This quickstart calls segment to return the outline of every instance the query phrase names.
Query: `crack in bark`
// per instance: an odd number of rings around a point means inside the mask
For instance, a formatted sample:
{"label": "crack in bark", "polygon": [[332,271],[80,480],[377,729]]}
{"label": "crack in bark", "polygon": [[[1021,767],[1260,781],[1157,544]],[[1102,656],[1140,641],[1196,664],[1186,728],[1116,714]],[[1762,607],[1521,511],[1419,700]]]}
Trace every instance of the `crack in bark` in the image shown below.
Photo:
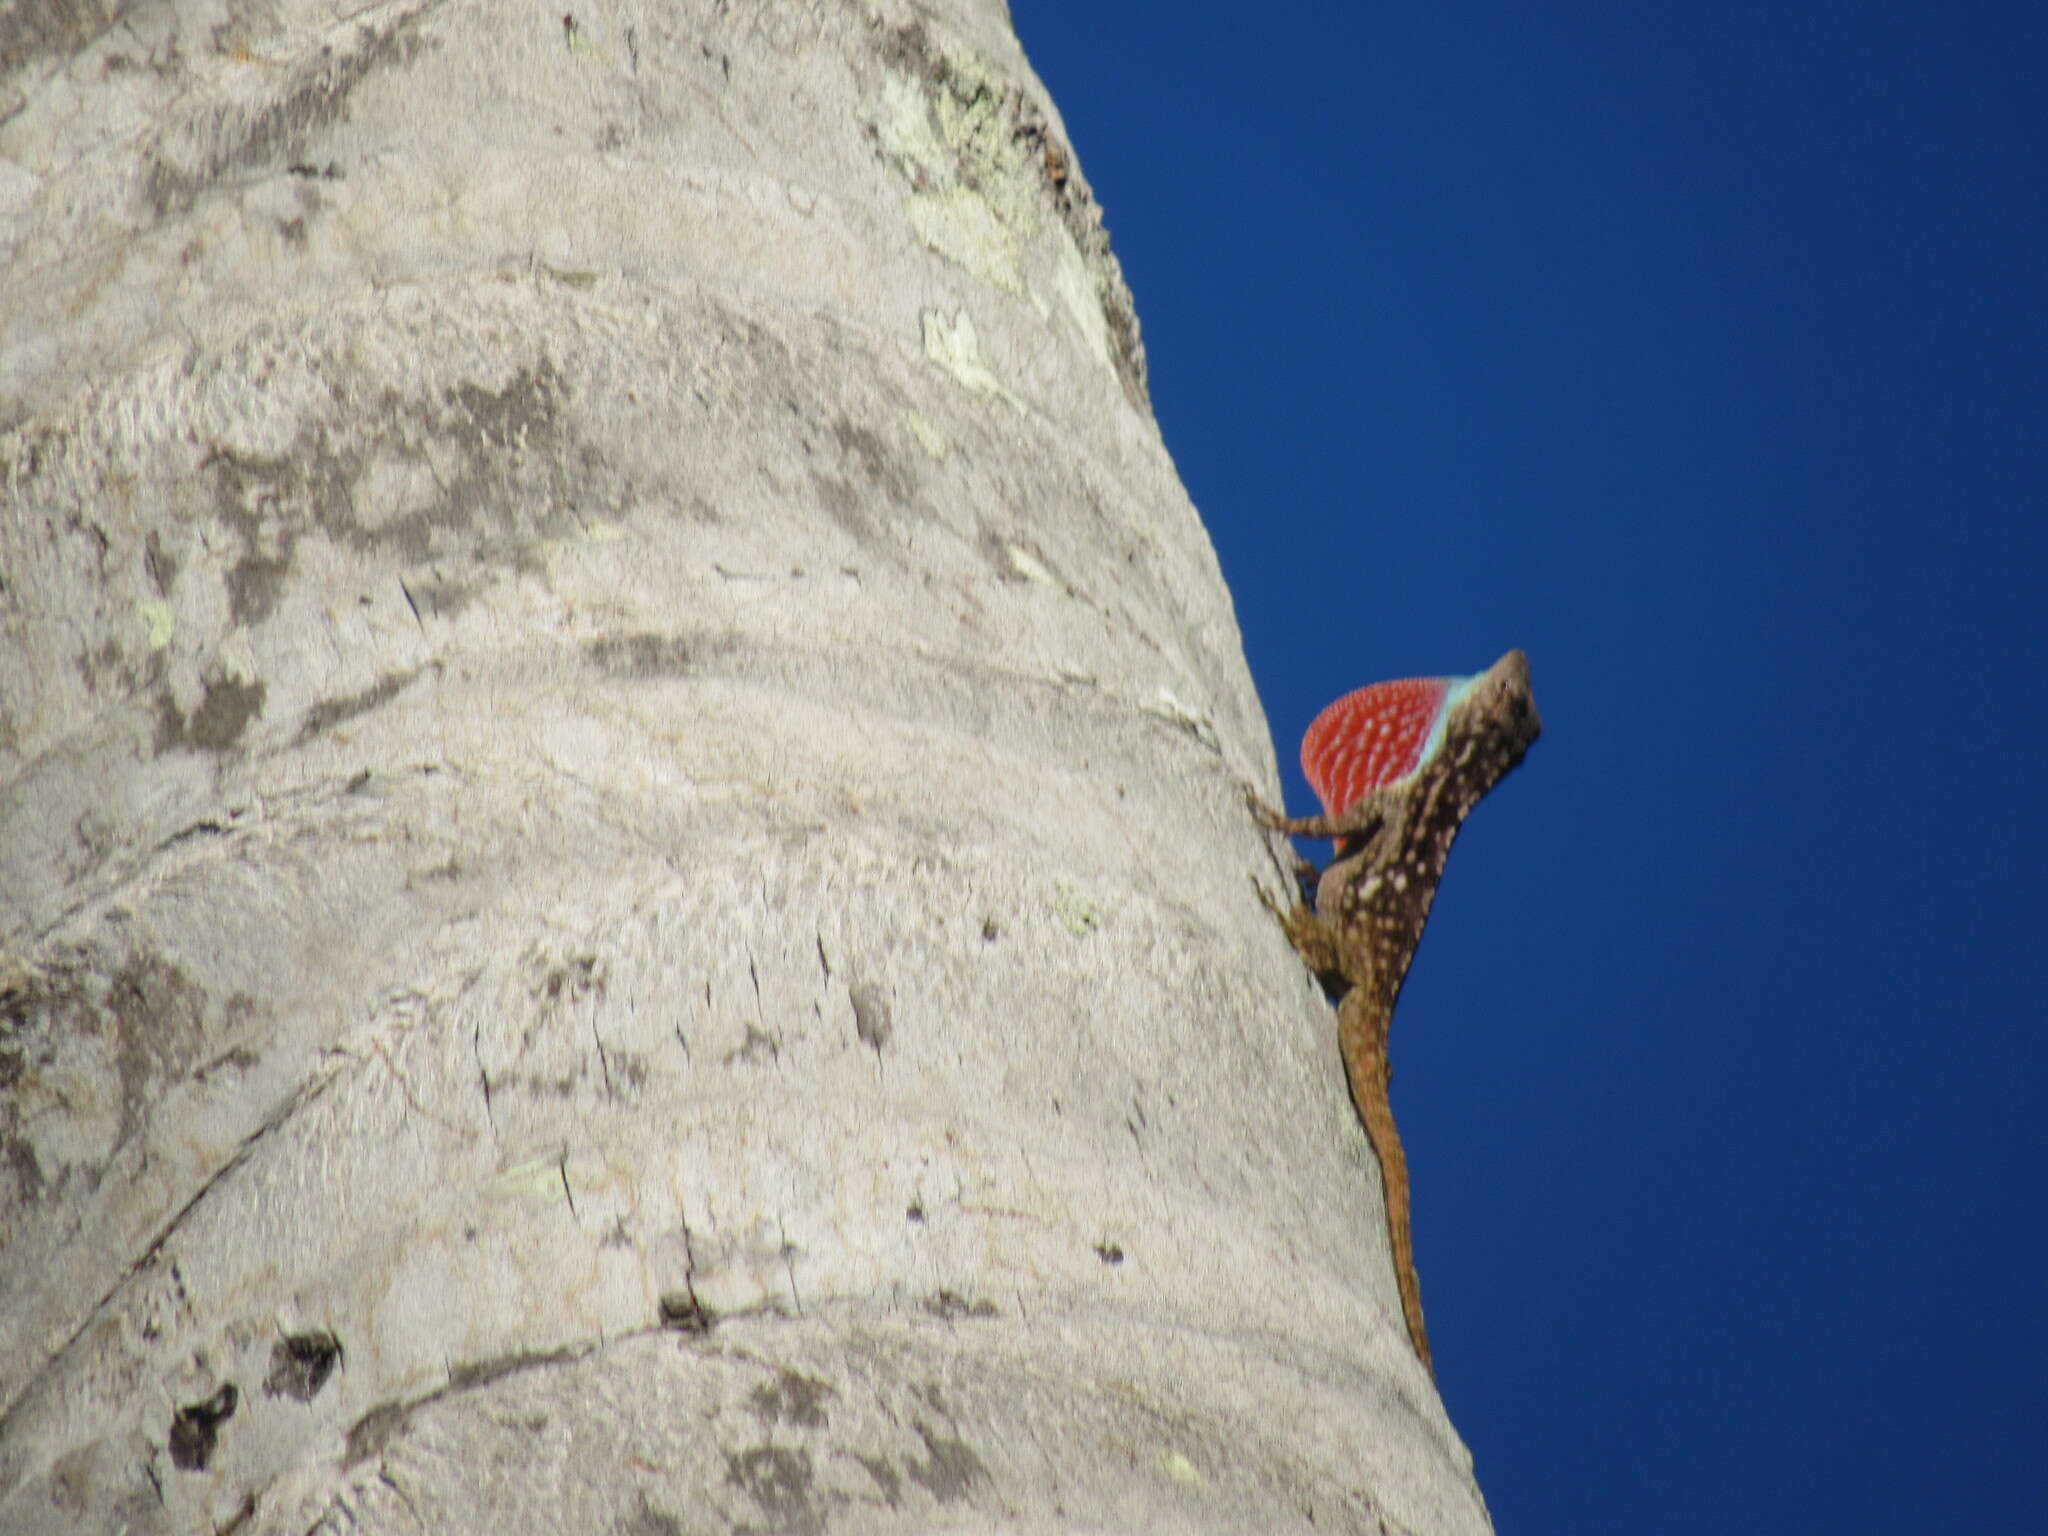
{"label": "crack in bark", "polygon": [[685,1269],[682,1295],[671,1292],[662,1294],[658,1299],[658,1318],[662,1330],[696,1333],[709,1333],[717,1318],[702,1302],[695,1290],[694,1280],[697,1267],[692,1236],[687,1221],[679,1218],[685,1256]]}
{"label": "crack in bark", "polygon": [[588,1345],[545,1352],[518,1352],[448,1365],[445,1384],[410,1400],[389,1400],[367,1410],[346,1430],[342,1465],[345,1470],[382,1453],[405,1428],[419,1410],[447,1398],[482,1389],[517,1374],[577,1363],[592,1354],[598,1346]]}
{"label": "crack in bark", "polygon": [[796,1306],[797,1316],[801,1319],[805,1316],[800,1291],[797,1284],[793,1263],[794,1247],[788,1242],[783,1216],[778,1212],[777,1219],[778,1237],[780,1241],[780,1255],[784,1263],[792,1300]]}
{"label": "crack in bark", "polygon": [[496,1132],[490,1080],[482,1059],[480,1043],[481,1025],[480,1020],[472,1029],[472,1049],[478,1072],[487,1119],[495,1140]]}
{"label": "crack in bark", "polygon": [[593,1013],[590,1025],[594,1048],[599,1059],[607,1101],[616,1101],[619,1097],[612,1078],[608,1054],[598,1030],[596,1017]]}

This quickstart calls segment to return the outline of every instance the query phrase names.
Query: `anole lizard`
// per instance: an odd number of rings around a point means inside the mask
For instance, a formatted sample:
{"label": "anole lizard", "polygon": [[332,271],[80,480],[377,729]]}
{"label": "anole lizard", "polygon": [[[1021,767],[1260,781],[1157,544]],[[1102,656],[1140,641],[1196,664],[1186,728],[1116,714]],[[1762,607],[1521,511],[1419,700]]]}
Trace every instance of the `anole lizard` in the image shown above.
{"label": "anole lizard", "polygon": [[1259,887],[1297,951],[1337,1001],[1339,1042],[1357,1110],[1381,1167],[1393,1261],[1407,1327],[1418,1358],[1433,1372],[1413,1258],[1408,1170],[1389,1100],[1388,1039],[1393,1011],[1421,936],[1454,839],[1471,808],[1520,762],[1542,728],[1531,695],[1527,657],[1512,650],[1481,675],[1462,679],[1421,679],[1379,684],[1348,695],[1322,712],[1303,737],[1302,767],[1325,806],[1325,815],[1290,820],[1252,798],[1252,808],[1266,826],[1293,836],[1335,840],[1337,857],[1325,872],[1302,864],[1303,879],[1315,878],[1315,909],[1298,903],[1286,913]]}

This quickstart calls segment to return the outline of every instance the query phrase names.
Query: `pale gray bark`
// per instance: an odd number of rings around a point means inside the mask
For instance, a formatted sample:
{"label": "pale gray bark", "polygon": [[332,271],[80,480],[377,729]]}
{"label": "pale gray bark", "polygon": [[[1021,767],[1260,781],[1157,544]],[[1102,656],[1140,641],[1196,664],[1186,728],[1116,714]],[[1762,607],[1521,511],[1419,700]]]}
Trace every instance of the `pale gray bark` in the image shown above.
{"label": "pale gray bark", "polygon": [[1063,129],[993,2],[31,1],[0,12],[0,1528],[10,1531],[1223,1529],[1483,1532],[1469,1461],[1405,1340],[1373,1170],[1346,1097],[1329,1014],[1252,890],[1276,868],[1240,797],[1275,785],[1271,748],[1212,551],[1151,423],[1132,307]]}

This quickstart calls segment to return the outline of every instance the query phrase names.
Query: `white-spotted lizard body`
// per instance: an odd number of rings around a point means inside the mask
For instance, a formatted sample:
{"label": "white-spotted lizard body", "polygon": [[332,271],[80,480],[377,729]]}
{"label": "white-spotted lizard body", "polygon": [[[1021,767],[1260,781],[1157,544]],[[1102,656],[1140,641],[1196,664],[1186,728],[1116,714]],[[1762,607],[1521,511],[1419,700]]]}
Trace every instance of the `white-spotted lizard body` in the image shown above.
{"label": "white-spotted lizard body", "polygon": [[1393,1012],[1422,934],[1454,840],[1471,809],[1520,761],[1541,731],[1524,654],[1514,650],[1473,678],[1404,680],[1360,690],[1324,710],[1303,741],[1303,768],[1325,805],[1325,815],[1290,820],[1254,802],[1262,822],[1293,836],[1333,839],[1339,857],[1317,878],[1314,910],[1300,904],[1277,914],[1299,953],[1338,1000],[1339,1041],[1355,1104],[1381,1166],[1392,1253],[1405,1320],[1418,1357],[1431,1366],[1414,1263],[1406,1160],[1391,1111],[1388,1039]]}

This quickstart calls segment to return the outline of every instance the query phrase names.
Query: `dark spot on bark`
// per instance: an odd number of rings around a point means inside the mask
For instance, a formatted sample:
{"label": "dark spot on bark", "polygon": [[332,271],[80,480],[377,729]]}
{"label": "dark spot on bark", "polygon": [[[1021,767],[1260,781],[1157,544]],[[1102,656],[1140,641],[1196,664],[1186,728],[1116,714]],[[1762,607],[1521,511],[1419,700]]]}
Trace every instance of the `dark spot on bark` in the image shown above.
{"label": "dark spot on bark", "polygon": [[704,648],[700,642],[677,635],[665,635],[652,632],[639,632],[628,635],[600,637],[584,643],[584,654],[592,665],[609,674],[639,679],[689,676],[700,669]]}
{"label": "dark spot on bark", "polygon": [[942,1288],[924,1302],[924,1308],[929,1314],[950,1321],[965,1317],[979,1319],[992,1318],[999,1315],[993,1303],[986,1300],[970,1301],[949,1289]]}
{"label": "dark spot on bark", "polygon": [[857,1453],[850,1453],[855,1461],[865,1470],[874,1482],[886,1505],[892,1509],[898,1505],[902,1480],[884,1458],[862,1456]]}
{"label": "dark spot on bark", "polygon": [[292,512],[309,499],[312,489],[348,479],[327,456],[323,439],[316,454],[307,452],[308,445],[296,442],[287,454],[272,459],[214,447],[200,465],[212,477],[214,512],[241,542],[241,554],[224,578],[232,621],[237,625],[258,625],[273,611],[285,575],[290,569],[298,531]]}
{"label": "dark spot on bark", "polygon": [[45,1182],[43,1171],[33,1146],[27,1139],[17,1136],[7,1136],[0,1144],[4,1146],[6,1164],[13,1173],[18,1200],[23,1204],[32,1203],[40,1199]]}
{"label": "dark spot on bark", "polygon": [[1120,1245],[1112,1243],[1094,1245],[1094,1252],[1105,1265],[1118,1266],[1124,1261],[1125,1255]]}
{"label": "dark spot on bark", "polygon": [[638,1507],[633,1514],[621,1520],[612,1528],[616,1536],[685,1536],[685,1529],[673,1515],[654,1506],[643,1491],[639,1496]]}
{"label": "dark spot on bark", "polygon": [[76,659],[76,666],[88,690],[96,692],[100,691],[103,679],[125,677],[125,670],[122,666],[123,654],[117,641],[110,636],[98,648],[82,651]]}
{"label": "dark spot on bark", "polygon": [[548,1352],[514,1352],[472,1361],[461,1362],[451,1366],[446,1391],[451,1392],[467,1391],[486,1386],[511,1375],[570,1362],[580,1357],[581,1352],[572,1348]]}
{"label": "dark spot on bark", "polygon": [[130,10],[124,0],[44,0],[37,4],[13,5],[0,12],[0,81],[14,74],[24,63],[43,57],[74,57],[83,52]]}
{"label": "dark spot on bark", "polygon": [[942,60],[936,57],[921,21],[915,19],[903,25],[884,29],[876,45],[880,57],[903,73],[920,77],[935,86],[944,84],[945,74]]}
{"label": "dark spot on bark", "polygon": [[[347,1432],[343,1465],[345,1469],[382,1452],[406,1426],[415,1410],[454,1393],[480,1388],[517,1373],[569,1363],[582,1358],[589,1351],[567,1348],[550,1352],[518,1352],[452,1365],[446,1385],[409,1403],[387,1402],[369,1410]],[[546,1419],[528,1420],[528,1428],[536,1432],[546,1427]]]}
{"label": "dark spot on bark", "polygon": [[452,618],[458,616],[475,601],[479,591],[479,584],[452,578],[416,578],[408,582],[406,592],[421,618]]}
{"label": "dark spot on bark", "polygon": [[842,451],[855,459],[869,483],[882,491],[898,504],[908,504],[915,488],[910,477],[895,454],[881,437],[869,429],[858,426],[842,416],[833,423],[833,433]]}
{"label": "dark spot on bark", "polygon": [[341,116],[353,91],[374,69],[409,65],[429,44],[414,32],[420,15],[415,11],[384,33],[364,24],[356,27],[352,47],[323,47],[315,57],[294,71],[295,78],[280,94],[250,114],[236,107],[219,108],[189,141],[206,146],[193,163],[174,165],[161,158],[150,165],[142,181],[142,199],[159,221],[187,211],[229,171],[270,165],[295,154],[308,136]]}
{"label": "dark spot on bark", "polygon": [[695,1295],[687,1291],[662,1293],[658,1303],[660,1324],[666,1330],[695,1334],[707,1334],[714,1327],[715,1316],[704,1308]]}
{"label": "dark spot on bark", "polygon": [[[195,1068],[192,1073],[193,1082],[210,1087],[221,1082],[237,1079],[261,1061],[260,1054],[246,1045],[237,1045]],[[233,1011],[232,1007],[223,1011],[224,1022]]]}
{"label": "dark spot on bark", "polygon": [[264,1386],[267,1395],[288,1397],[301,1402],[310,1402],[323,1388],[336,1366],[342,1362],[343,1350],[336,1336],[324,1329],[284,1336],[274,1345]]}
{"label": "dark spot on bark", "polygon": [[915,1199],[906,1209],[906,1220],[916,1224],[923,1224],[926,1220],[926,1212],[921,1199]]}
{"label": "dark spot on bark", "polygon": [[644,1088],[650,1074],[643,1055],[629,1051],[610,1049],[605,1054],[609,1073],[622,1080],[627,1091],[622,1097],[631,1098]]}
{"label": "dark spot on bark", "polygon": [[302,743],[342,722],[378,708],[398,695],[418,674],[417,668],[383,675],[375,682],[362,690],[317,703],[304,715],[296,741]]}
{"label": "dark spot on bark", "polygon": [[868,543],[876,537],[873,524],[862,508],[859,496],[850,483],[837,477],[810,470],[810,479],[822,507],[842,529],[857,542]]}
{"label": "dark spot on bark", "polygon": [[821,1404],[837,1394],[821,1380],[783,1369],[773,1382],[756,1387],[748,1398],[752,1410],[769,1424],[784,1422],[811,1429],[824,1427],[829,1422]]}
{"label": "dark spot on bark", "polygon": [[858,1039],[879,1054],[888,1043],[893,1033],[893,1025],[886,1001],[878,989],[866,983],[860,983],[849,989]]}
{"label": "dark spot on bark", "polygon": [[773,1530],[799,1536],[824,1530],[824,1514],[812,1501],[813,1475],[809,1454],[770,1445],[764,1445],[727,1457],[727,1482],[742,1491],[771,1520]]}
{"label": "dark spot on bark", "polygon": [[493,1080],[494,1087],[504,1091],[523,1091],[535,1097],[553,1097],[557,1099],[567,1099],[574,1096],[583,1080],[580,1073],[570,1072],[556,1078],[511,1073]]}
{"label": "dark spot on bark", "polygon": [[238,1388],[231,1382],[222,1385],[213,1396],[203,1401],[184,1405],[175,1411],[169,1434],[169,1450],[173,1464],[183,1471],[205,1470],[216,1447],[220,1426],[233,1416],[239,1401]]}
{"label": "dark spot on bark", "polygon": [[913,1427],[926,1447],[928,1457],[922,1464],[914,1457],[906,1457],[906,1469],[911,1479],[925,1488],[941,1503],[949,1503],[967,1497],[976,1483],[989,1481],[986,1468],[967,1444],[958,1438],[937,1435],[921,1421],[913,1421]]}
{"label": "dark spot on bark", "polygon": [[599,958],[586,952],[560,962],[540,953],[529,961],[530,995],[551,1005],[579,1002],[587,996],[604,997],[606,988]]}
{"label": "dark spot on bark", "polygon": [[243,555],[225,577],[232,619],[237,625],[259,623],[273,612],[286,574],[291,569],[289,556],[283,558],[259,555]]}
{"label": "dark spot on bark", "polygon": [[268,687],[261,681],[245,682],[237,678],[223,677],[204,682],[202,702],[189,718],[179,711],[167,692],[158,701],[154,751],[158,754],[174,749],[192,749],[224,754],[237,744],[250,721],[260,717]]}
{"label": "dark spot on bark", "polygon": [[[241,546],[225,580],[231,615],[240,626],[260,623],[274,611],[293,566],[297,541],[315,527],[354,549],[414,566],[401,581],[420,620],[459,615],[474,599],[489,568],[538,569],[536,542],[557,532],[566,508],[603,495],[617,479],[589,445],[563,439],[560,422],[564,385],[554,365],[545,359],[516,371],[502,389],[464,382],[423,398],[385,389],[337,422],[311,421],[274,457],[213,445],[203,461],[216,515]],[[437,486],[432,500],[399,509],[376,492],[377,518],[367,527],[357,504],[357,489],[367,477],[391,465],[410,466]]]}
{"label": "dark spot on bark", "polygon": [[550,365],[537,370],[522,367],[503,389],[494,391],[468,382],[444,391],[444,398],[452,408],[459,411],[473,433],[473,441],[498,452],[517,452],[551,441],[558,420],[562,390],[560,378]]}
{"label": "dark spot on bark", "polygon": [[49,1480],[51,1502],[76,1521],[82,1519],[89,1506],[91,1494],[97,1482],[94,1465],[101,1442],[95,1440],[62,1456],[52,1463]]}
{"label": "dark spot on bark", "polygon": [[779,1045],[774,1039],[750,1023],[740,1046],[725,1057],[725,1062],[729,1064],[736,1060],[754,1061],[764,1053],[771,1059],[779,1059]]}
{"label": "dark spot on bark", "polygon": [[348,1431],[345,1442],[343,1468],[352,1467],[373,1456],[380,1455],[405,1427],[412,1412],[412,1405],[393,1401],[378,1405],[362,1415]]}
{"label": "dark spot on bark", "polygon": [[97,1034],[104,1018],[113,1024],[117,1065],[122,1091],[122,1136],[124,1140],[142,1117],[159,1084],[182,1073],[197,1054],[207,1034],[205,993],[174,963],[153,951],[136,951],[109,977],[100,1010],[81,995],[75,998],[74,1023]]}

